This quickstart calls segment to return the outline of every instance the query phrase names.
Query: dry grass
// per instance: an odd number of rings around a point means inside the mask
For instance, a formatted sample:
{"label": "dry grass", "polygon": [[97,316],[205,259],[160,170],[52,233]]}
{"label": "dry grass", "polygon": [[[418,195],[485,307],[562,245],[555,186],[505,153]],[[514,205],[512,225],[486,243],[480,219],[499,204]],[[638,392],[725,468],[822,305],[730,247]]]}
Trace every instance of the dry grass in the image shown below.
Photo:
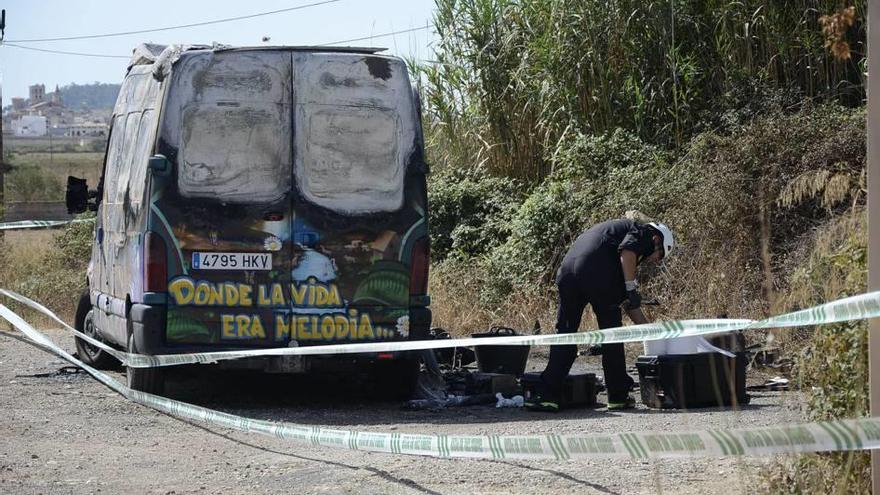
{"label": "dry grass", "polygon": [[532,333],[537,322],[543,330],[542,333],[553,332],[556,310],[555,295],[549,290],[539,294],[516,293],[498,307],[487,308],[479,303],[481,292],[485,277],[476,266],[467,269],[453,264],[438,263],[432,267],[429,289],[432,299],[433,326],[445,328],[452,336],[467,336],[472,333],[485,330],[492,326],[504,326],[512,328],[521,333]]}
{"label": "dry grass", "polygon": [[[856,251],[841,250],[848,240],[854,236],[863,240],[867,238],[866,213],[864,209],[858,208],[852,212],[836,218],[810,234],[803,241],[803,247],[795,258],[802,261],[789,271],[790,283],[786,290],[776,302],[773,312],[778,313],[803,309],[805,302],[829,301],[853,294],[852,287],[859,287],[860,291],[866,288],[866,271],[853,269],[862,253]],[[775,343],[782,351],[784,355],[793,356],[798,354],[810,343],[815,331],[815,327],[796,327],[773,331]],[[822,284],[818,286],[810,280],[811,271],[828,271],[821,276]]]}
{"label": "dry grass", "polygon": [[[50,260],[58,256],[56,240],[62,230],[24,230],[6,232],[0,244],[0,287],[22,293],[39,301],[58,313],[61,318],[70,323],[73,319],[78,294],[71,294],[70,286],[79,282],[80,274],[76,271],[60,269]],[[27,321],[37,326],[48,325],[57,326],[57,324],[37,313],[3,298],[0,302],[22,315]],[[3,320],[0,324],[7,328],[8,324]]]}
{"label": "dry grass", "polygon": [[14,167],[19,166],[24,167],[35,166],[40,168],[46,173],[52,174],[65,183],[68,175],[85,178],[93,188],[97,185],[100,175],[104,157],[104,152],[57,152],[53,153],[37,152],[30,152],[26,153],[12,153],[8,158],[8,162]]}
{"label": "dry grass", "polygon": [[[542,334],[552,334],[556,332],[555,328],[557,305],[555,289],[548,287],[542,291],[526,292],[515,292],[499,306],[494,308],[486,308],[478,303],[483,278],[476,267],[468,271],[452,268],[447,264],[439,263],[432,268],[429,290],[432,300],[433,326],[443,328],[455,336],[466,336],[493,326],[504,326],[512,328],[521,333],[532,334],[538,325]],[[589,331],[597,328],[595,317],[590,309],[585,309],[580,327],[580,331]],[[665,313],[655,307],[646,307],[645,312],[649,319],[662,319]]]}
{"label": "dry grass", "polygon": [[50,229],[33,229],[29,230],[8,231],[4,235],[4,251],[14,259],[19,260],[31,258],[40,258],[46,255],[52,248],[53,241],[59,231]]}

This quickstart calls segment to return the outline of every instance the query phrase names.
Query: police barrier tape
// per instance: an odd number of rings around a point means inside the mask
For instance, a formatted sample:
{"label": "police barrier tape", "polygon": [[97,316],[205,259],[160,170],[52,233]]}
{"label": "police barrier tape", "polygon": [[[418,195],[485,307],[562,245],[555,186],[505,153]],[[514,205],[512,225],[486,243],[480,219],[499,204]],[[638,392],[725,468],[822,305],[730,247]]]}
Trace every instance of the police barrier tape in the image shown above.
{"label": "police barrier tape", "polygon": [[436,340],[394,341],[366,343],[325,345],[162,355],[147,355],[124,352],[113,348],[73,328],[44,306],[24,296],[1,288],[0,293],[44,314],[74,333],[78,337],[104,350],[127,366],[138,368],[170,366],[186,364],[208,364],[220,361],[265,356],[318,355],[409,351],[461,347],[473,347],[487,345],[533,345],[538,346],[623,343],[722,333],[739,330],[777,328],[831,323],[880,317],[880,291],[853,296],[805,309],[761,320],[739,319],[707,319],[666,321],[568,334],[482,338],[467,338]]}
{"label": "police barrier tape", "polygon": [[88,222],[94,221],[94,218],[84,218],[86,219],[62,220],[28,220],[12,222],[0,223],[0,231],[7,230],[21,230],[26,229],[49,228],[63,226],[71,223]]}
{"label": "police barrier tape", "polygon": [[880,448],[880,418],[867,418],[738,429],[718,429],[675,432],[629,432],[609,434],[574,435],[458,435],[394,433],[332,429],[317,426],[246,418],[131,389],[106,374],[83,363],[59,347],[5,306],[0,305],[0,316],[7,320],[39,346],[82,368],[103,384],[132,401],[179,418],[310,445],[374,452],[450,458],[517,459],[553,459],[561,461],[576,459],[607,458],[654,459],[692,457],[763,455],[773,454],[863,450]]}

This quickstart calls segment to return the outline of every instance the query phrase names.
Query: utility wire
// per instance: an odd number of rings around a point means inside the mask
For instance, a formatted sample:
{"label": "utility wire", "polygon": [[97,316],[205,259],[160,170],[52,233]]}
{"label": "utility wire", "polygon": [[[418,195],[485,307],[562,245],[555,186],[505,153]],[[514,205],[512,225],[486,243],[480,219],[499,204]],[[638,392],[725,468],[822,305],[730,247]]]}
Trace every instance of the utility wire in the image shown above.
{"label": "utility wire", "polygon": [[128,59],[132,58],[129,56],[87,53],[52,50],[18,45],[11,43],[4,42],[0,43],[0,47],[7,46],[21,49],[57,54],[91,57],[102,58],[121,58]]}
{"label": "utility wire", "polygon": [[[91,53],[75,52],[45,49],[18,45],[13,42],[0,42],[0,47],[5,46],[48,53],[101,58],[132,58],[129,56]],[[428,29],[432,27],[431,25],[391,32],[339,41],[317,45],[314,46],[329,46],[358,41],[369,40],[369,39],[385,37]],[[433,61],[424,61],[431,63],[438,63]],[[341,1],[339,0],[331,0],[334,1]]]}
{"label": "utility wire", "polygon": [[[14,44],[2,42],[0,43],[0,47],[7,46],[27,50],[56,54],[103,58],[118,58],[129,59],[132,57],[130,56],[102,54],[73,52],[44,49],[39,48],[22,46]],[[464,68],[464,65],[455,64],[426,59],[422,59],[415,62],[426,64],[447,66]],[[331,44],[326,44],[324,45],[315,45],[318,46],[328,46]]]}
{"label": "utility wire", "polygon": [[242,16],[188,24],[158,28],[123,32],[65,37],[36,39],[8,40],[12,43],[39,42],[49,42],[113,37],[156,32],[186,28],[229,22],[298,10],[338,2],[342,0],[324,0],[317,2],[283,9]]}
{"label": "utility wire", "polygon": [[316,46],[329,46],[359,41],[369,40],[369,39],[385,37],[400,34],[424,30],[434,27],[431,25],[426,25],[426,26],[390,32],[374,35],[344,40],[336,41],[328,43],[324,43]]}

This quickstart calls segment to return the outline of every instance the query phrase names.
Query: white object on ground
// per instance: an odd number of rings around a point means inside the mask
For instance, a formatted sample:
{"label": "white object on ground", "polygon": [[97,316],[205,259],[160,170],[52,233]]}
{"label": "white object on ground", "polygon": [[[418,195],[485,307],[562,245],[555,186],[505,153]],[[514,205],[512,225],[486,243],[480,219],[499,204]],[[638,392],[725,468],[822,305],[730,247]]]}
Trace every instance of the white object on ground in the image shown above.
{"label": "white object on ground", "polygon": [[690,336],[684,337],[646,341],[643,342],[644,348],[644,355],[651,356],[655,356],[671,354],[686,354],[707,353],[716,352],[732,358],[734,354],[726,350],[714,346],[701,336]]}
{"label": "white object on ground", "polygon": [[495,394],[498,401],[495,408],[518,407],[524,407],[524,399],[522,395],[518,395],[514,396],[510,399],[506,398],[500,392]]}

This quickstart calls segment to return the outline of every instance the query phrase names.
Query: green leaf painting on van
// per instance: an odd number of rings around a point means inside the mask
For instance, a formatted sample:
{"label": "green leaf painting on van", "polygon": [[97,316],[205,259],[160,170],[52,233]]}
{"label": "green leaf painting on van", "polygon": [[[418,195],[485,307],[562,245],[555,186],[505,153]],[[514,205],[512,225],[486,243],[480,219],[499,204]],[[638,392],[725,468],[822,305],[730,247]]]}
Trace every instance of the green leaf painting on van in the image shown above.
{"label": "green leaf painting on van", "polygon": [[400,263],[388,261],[378,261],[372,268],[370,272],[363,280],[355,292],[352,302],[357,305],[376,305],[394,307],[404,307],[408,304],[409,296],[409,276],[407,268]]}
{"label": "green leaf painting on van", "polygon": [[188,317],[179,307],[174,310],[169,310],[167,314],[166,331],[166,337],[169,342],[210,343],[215,343],[219,340],[217,334],[213,334],[208,328],[203,321],[203,317]]}

